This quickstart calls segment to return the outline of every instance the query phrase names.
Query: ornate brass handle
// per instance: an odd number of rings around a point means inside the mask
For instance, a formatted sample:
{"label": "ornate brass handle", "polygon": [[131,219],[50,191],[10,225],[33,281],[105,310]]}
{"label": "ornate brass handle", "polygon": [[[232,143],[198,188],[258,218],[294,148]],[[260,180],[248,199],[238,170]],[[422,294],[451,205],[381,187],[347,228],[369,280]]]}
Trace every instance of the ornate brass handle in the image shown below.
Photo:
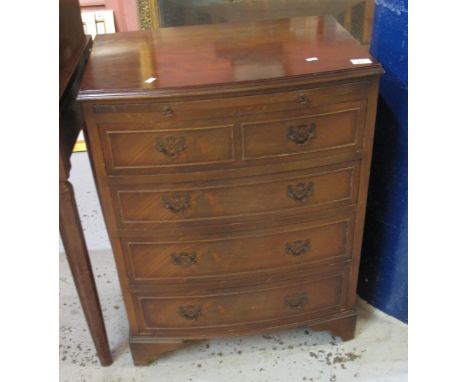
{"label": "ornate brass handle", "polygon": [[299,293],[301,294],[290,295],[285,297],[285,304],[292,309],[301,308],[303,308],[306,303],[308,299],[308,297],[306,293]]}
{"label": "ornate brass handle", "polygon": [[310,103],[310,99],[306,96],[304,94],[300,94],[297,98],[297,100],[300,104],[305,105],[306,105]]}
{"label": "ornate brass handle", "polygon": [[316,126],[315,122],[308,125],[304,124],[296,126],[289,127],[288,132],[288,139],[299,145],[304,145],[308,143],[315,135]]}
{"label": "ornate brass handle", "polygon": [[180,152],[186,150],[186,141],[185,137],[177,136],[170,136],[163,138],[158,138],[155,146],[156,150],[162,153],[166,156],[170,158],[176,158]]}
{"label": "ornate brass handle", "polygon": [[298,240],[293,242],[289,242],[285,244],[286,253],[293,256],[300,256],[310,251],[311,246],[310,245],[310,240],[308,239],[306,240]]}
{"label": "ornate brass handle", "polygon": [[173,193],[170,195],[163,195],[162,200],[164,208],[168,209],[175,213],[179,213],[184,211],[190,207],[191,198],[189,193]]}
{"label": "ornate brass handle", "polygon": [[310,183],[299,183],[295,185],[288,185],[287,196],[297,201],[303,202],[308,199],[309,196],[313,194],[314,190],[314,186],[313,182],[308,182]]}
{"label": "ornate brass handle", "polygon": [[197,263],[197,254],[195,251],[191,253],[183,252],[176,254],[171,254],[171,260],[173,264],[183,267],[188,267],[192,265]]}
{"label": "ornate brass handle", "polygon": [[178,307],[178,314],[184,318],[188,320],[194,320],[198,319],[201,314],[202,310],[202,309],[201,305],[187,305],[183,306]]}
{"label": "ornate brass handle", "polygon": [[169,105],[165,105],[163,109],[163,115],[167,117],[171,117],[173,115],[173,111],[171,107]]}

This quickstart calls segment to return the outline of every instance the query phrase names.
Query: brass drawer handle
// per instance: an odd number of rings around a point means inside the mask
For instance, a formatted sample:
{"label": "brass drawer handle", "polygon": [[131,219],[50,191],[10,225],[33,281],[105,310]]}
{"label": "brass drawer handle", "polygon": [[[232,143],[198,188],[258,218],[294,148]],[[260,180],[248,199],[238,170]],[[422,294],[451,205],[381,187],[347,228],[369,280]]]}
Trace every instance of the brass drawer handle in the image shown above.
{"label": "brass drawer handle", "polygon": [[306,240],[299,240],[292,242],[288,242],[285,247],[286,249],[286,253],[295,257],[300,256],[310,251],[311,246],[310,245],[310,240],[308,239]]}
{"label": "brass drawer handle", "polygon": [[306,105],[310,103],[310,99],[306,96],[304,94],[300,94],[297,98],[297,100],[300,104],[305,105]]}
{"label": "brass drawer handle", "polygon": [[314,193],[314,186],[313,182],[308,182],[310,183],[299,183],[295,185],[288,185],[287,196],[297,201],[303,202],[308,199],[308,197]]}
{"label": "brass drawer handle", "polygon": [[192,265],[197,263],[197,254],[195,251],[191,253],[183,252],[176,254],[171,254],[171,259],[172,263],[178,266],[184,267],[188,267]]}
{"label": "brass drawer handle", "polygon": [[202,310],[202,309],[201,305],[186,305],[184,306],[180,306],[178,309],[178,314],[184,318],[188,320],[196,320],[200,317]]}
{"label": "brass drawer handle", "polygon": [[306,293],[299,293],[301,294],[290,295],[285,297],[285,304],[292,309],[303,308],[306,303],[307,303],[308,297]]}
{"label": "brass drawer handle", "polygon": [[169,105],[165,105],[163,109],[163,113],[162,111],[163,116],[167,117],[171,117],[173,115],[173,111],[171,107]]}
{"label": "brass drawer handle", "polygon": [[157,151],[161,152],[161,153],[170,158],[176,158],[180,152],[184,151],[187,147],[186,145],[186,141],[185,137],[177,136],[169,136],[171,137],[159,138],[157,139],[155,147]]}
{"label": "brass drawer handle", "polygon": [[164,208],[168,209],[175,213],[179,213],[184,211],[190,207],[191,199],[189,193],[173,193],[170,195],[163,195],[162,200]]}
{"label": "brass drawer handle", "polygon": [[308,124],[310,125],[304,124],[296,126],[292,126],[288,128],[288,139],[299,145],[304,145],[308,143],[311,139],[315,137],[316,124],[314,123]]}

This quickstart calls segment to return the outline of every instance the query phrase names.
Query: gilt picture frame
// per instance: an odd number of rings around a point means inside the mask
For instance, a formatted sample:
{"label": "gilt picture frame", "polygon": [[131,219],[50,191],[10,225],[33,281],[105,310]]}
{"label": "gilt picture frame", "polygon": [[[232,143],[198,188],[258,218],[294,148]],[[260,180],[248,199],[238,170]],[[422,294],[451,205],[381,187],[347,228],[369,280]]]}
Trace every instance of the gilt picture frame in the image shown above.
{"label": "gilt picture frame", "polygon": [[[138,0],[139,23],[141,29],[157,29],[161,27],[191,25],[203,23],[234,22],[244,21],[248,19],[252,20],[284,17],[288,18],[306,14],[311,15],[333,15],[337,21],[365,46],[369,46],[371,39],[374,11],[374,0],[290,0],[255,0],[246,0],[231,2],[224,4],[221,0],[218,5],[216,1],[198,3],[206,9],[201,13],[195,10],[194,4],[187,2],[187,15],[181,17],[179,13],[172,13],[171,18],[161,21],[161,16],[171,14],[169,6],[170,2],[164,3],[164,0]],[[162,5],[166,11],[161,10]],[[177,0],[173,0],[176,5]]]}
{"label": "gilt picture frame", "polygon": [[158,0],[138,0],[138,8],[140,28],[143,29],[156,29],[160,27],[159,8]]}

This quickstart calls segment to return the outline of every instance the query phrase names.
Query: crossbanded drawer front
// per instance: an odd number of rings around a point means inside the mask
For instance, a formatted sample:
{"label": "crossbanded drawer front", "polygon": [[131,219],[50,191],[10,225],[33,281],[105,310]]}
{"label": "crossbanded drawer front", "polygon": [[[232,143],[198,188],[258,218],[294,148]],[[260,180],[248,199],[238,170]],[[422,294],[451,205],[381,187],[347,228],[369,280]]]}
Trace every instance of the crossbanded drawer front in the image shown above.
{"label": "crossbanded drawer front", "polygon": [[367,100],[369,84],[364,81],[335,85],[324,85],[313,88],[286,92],[275,92],[267,94],[222,98],[214,100],[181,101],[154,102],[150,100],[143,102],[107,103],[99,103],[93,106],[94,118],[98,123],[119,122],[126,120],[137,123],[141,122],[155,126],[161,123],[180,123],[202,119],[207,120],[223,118],[235,118],[242,116],[262,115],[282,111],[291,111],[299,113],[308,112],[314,107],[356,100]]}
{"label": "crossbanded drawer front", "polygon": [[226,181],[222,184],[199,186],[186,184],[170,187],[159,185],[148,186],[144,188],[140,186],[134,187],[139,189],[120,189],[117,185],[114,190],[122,224],[168,223],[196,221],[204,221],[294,210],[307,208],[330,207],[340,204],[352,203],[356,200],[357,184],[359,177],[359,162],[351,162],[324,168],[317,168],[284,174],[274,180],[268,177],[247,178],[233,182]]}
{"label": "crossbanded drawer front", "polygon": [[270,116],[262,121],[241,123],[243,145],[242,150],[243,159],[255,159],[293,156],[299,154],[317,154],[329,155],[338,149],[359,150],[362,142],[364,107],[361,103],[351,103],[346,105],[335,105],[322,111],[316,110],[309,115],[303,116],[286,117]]}
{"label": "crossbanded drawer front", "polygon": [[238,325],[246,325],[277,320],[281,321],[307,316],[307,320],[314,317],[314,313],[334,309],[339,310],[344,304],[348,279],[348,271],[344,269],[343,273],[324,276],[316,279],[253,289],[247,291],[206,294],[184,296],[170,295],[166,296],[143,294],[133,296],[136,300],[142,321],[142,330],[164,330],[168,332],[172,330],[183,329],[213,329]]}
{"label": "crossbanded drawer front", "polygon": [[177,129],[145,130],[143,125],[138,129],[125,129],[126,124],[121,125],[102,125],[102,134],[105,147],[105,154],[106,166],[109,172],[121,169],[139,169],[165,167],[171,167],[230,162],[234,160],[234,137],[233,125],[228,125]]}
{"label": "crossbanded drawer front", "polygon": [[236,237],[234,234],[221,238],[182,242],[164,242],[138,241],[130,239],[122,239],[131,275],[132,282],[141,282],[184,283],[190,281],[202,281],[235,277],[249,277],[257,274],[290,272],[319,262],[343,260],[350,257],[353,231],[353,215],[339,217],[323,222],[310,223],[300,228],[285,228],[280,231],[254,234]]}

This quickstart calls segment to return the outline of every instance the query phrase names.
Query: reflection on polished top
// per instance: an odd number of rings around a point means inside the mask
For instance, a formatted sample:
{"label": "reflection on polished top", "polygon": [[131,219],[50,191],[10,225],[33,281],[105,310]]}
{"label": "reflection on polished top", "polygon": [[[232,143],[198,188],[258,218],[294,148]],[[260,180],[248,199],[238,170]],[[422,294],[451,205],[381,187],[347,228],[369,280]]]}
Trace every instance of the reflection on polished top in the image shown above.
{"label": "reflection on polished top", "polygon": [[[271,79],[314,76],[318,74],[344,72],[358,76],[360,71],[380,73],[382,68],[369,53],[333,18],[320,16],[230,24],[165,28],[156,30],[97,35],[83,79],[79,99],[99,99],[157,95],[162,92],[175,92],[181,88],[207,87],[259,81],[265,82]],[[354,64],[349,60],[370,58],[371,63]],[[147,81],[150,77],[157,78],[153,82]]]}

